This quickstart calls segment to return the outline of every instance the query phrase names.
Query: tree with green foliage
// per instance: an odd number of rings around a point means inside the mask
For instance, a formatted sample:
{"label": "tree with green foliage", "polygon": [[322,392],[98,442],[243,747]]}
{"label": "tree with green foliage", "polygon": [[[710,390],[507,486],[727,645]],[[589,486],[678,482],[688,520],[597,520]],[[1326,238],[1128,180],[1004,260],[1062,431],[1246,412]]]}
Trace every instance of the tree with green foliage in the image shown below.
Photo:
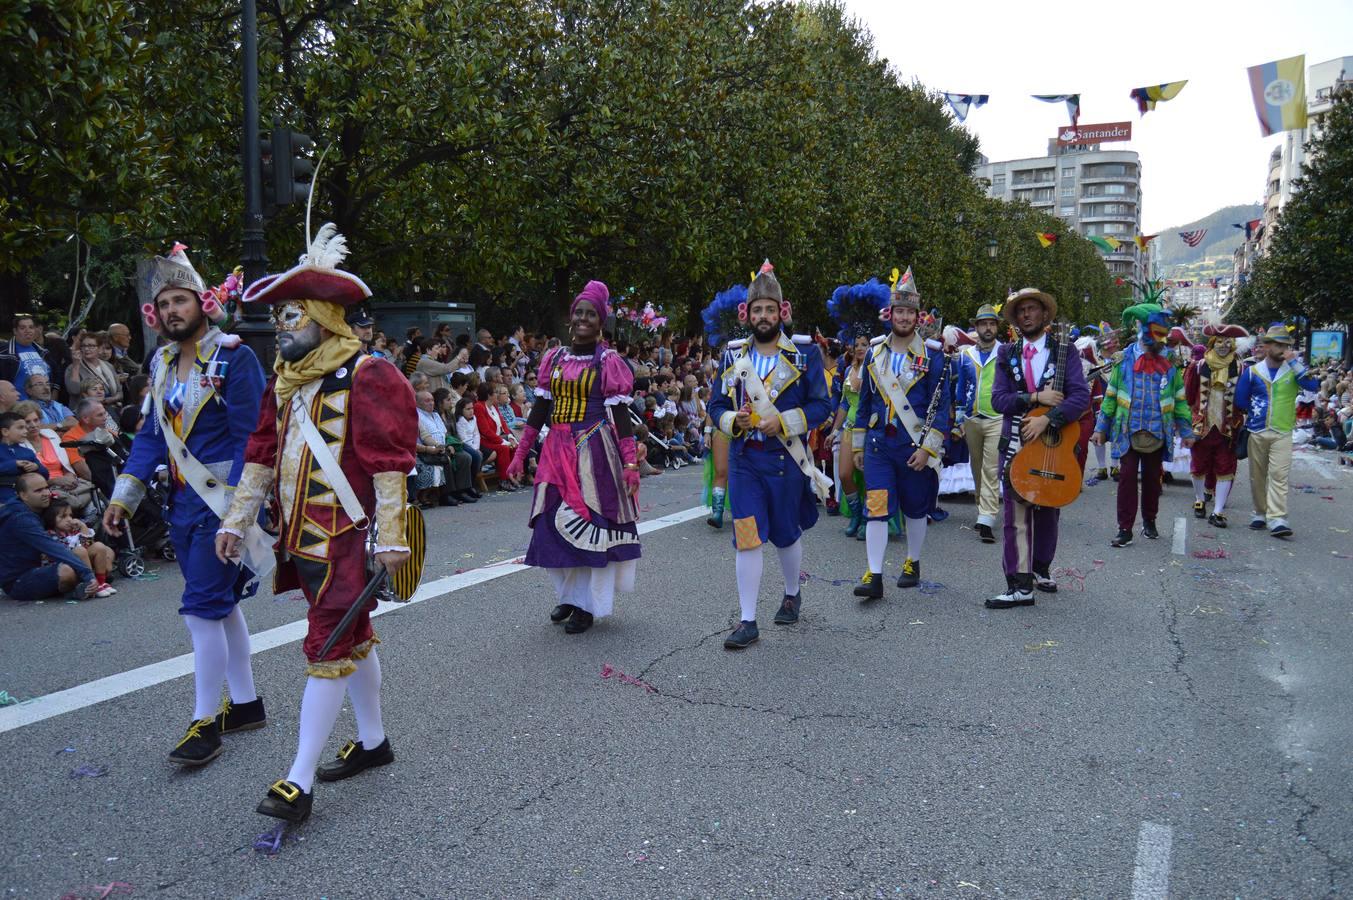
{"label": "tree with green foliage", "polygon": [[1307,162],[1302,177],[1297,180],[1291,200],[1283,207],[1268,253],[1256,263],[1249,282],[1241,288],[1231,316],[1246,324],[1261,327],[1273,321],[1301,317],[1316,325],[1353,322],[1353,194],[1348,186],[1353,183],[1353,91],[1346,89],[1335,94],[1330,110],[1322,117],[1320,136],[1307,144]]}

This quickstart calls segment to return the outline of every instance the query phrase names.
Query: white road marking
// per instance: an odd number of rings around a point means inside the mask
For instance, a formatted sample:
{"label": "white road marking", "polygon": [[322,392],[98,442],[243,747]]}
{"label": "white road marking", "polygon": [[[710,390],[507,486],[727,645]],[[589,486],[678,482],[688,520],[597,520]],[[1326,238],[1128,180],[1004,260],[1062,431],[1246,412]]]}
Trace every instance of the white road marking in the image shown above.
{"label": "white road marking", "polygon": [[1136,861],[1133,874],[1132,900],[1164,900],[1168,897],[1169,867],[1172,838],[1172,829],[1168,826],[1143,821],[1140,829]]}
{"label": "white road marking", "polygon": [[1184,555],[1186,551],[1187,533],[1187,517],[1177,517],[1175,520],[1175,525],[1173,534],[1172,551],[1174,555]]}
{"label": "white road marking", "polygon": [[[193,653],[189,653],[112,675],[0,709],[0,734],[166,682],[193,672]],[[531,567],[516,562],[490,564],[423,584],[407,603],[380,603],[372,613],[373,617],[396,611],[411,605],[442,597],[466,588],[523,571]],[[251,653],[255,654],[304,639],[308,622],[300,620],[251,635]],[[641,536],[708,515],[708,506],[698,506],[640,523],[637,530]]]}

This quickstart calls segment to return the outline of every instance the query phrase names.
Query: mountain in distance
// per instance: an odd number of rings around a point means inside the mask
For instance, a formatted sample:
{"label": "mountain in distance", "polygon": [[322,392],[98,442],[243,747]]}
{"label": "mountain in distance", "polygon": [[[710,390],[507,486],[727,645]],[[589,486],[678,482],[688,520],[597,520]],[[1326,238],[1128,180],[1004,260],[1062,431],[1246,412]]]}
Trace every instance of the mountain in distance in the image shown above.
{"label": "mountain in distance", "polygon": [[[1224,207],[1198,220],[1163,230],[1150,246],[1154,257],[1158,262],[1160,277],[1173,278],[1192,276],[1198,278],[1231,275],[1233,251],[1244,241],[1244,229],[1231,227],[1258,218],[1262,215],[1262,204],[1253,203]],[[1179,236],[1180,232],[1194,231],[1207,228],[1207,234],[1197,247],[1188,247]]]}

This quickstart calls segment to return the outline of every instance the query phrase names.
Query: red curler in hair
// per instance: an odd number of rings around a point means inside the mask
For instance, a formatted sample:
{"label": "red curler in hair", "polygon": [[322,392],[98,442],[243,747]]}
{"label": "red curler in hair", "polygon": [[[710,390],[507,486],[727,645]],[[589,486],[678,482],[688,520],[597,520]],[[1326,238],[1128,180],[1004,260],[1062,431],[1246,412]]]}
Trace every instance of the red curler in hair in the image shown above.
{"label": "red curler in hair", "polygon": [[739,322],[745,323],[748,319],[748,305],[746,302],[738,303],[737,312],[737,317]]}
{"label": "red curler in hair", "polygon": [[792,318],[792,307],[789,301],[782,300],[780,304],[780,316],[782,322],[790,321]]}
{"label": "red curler in hair", "polygon": [[159,329],[159,322],[155,306],[151,303],[144,303],[141,308],[141,312],[146,325],[155,329]]}
{"label": "red curler in hair", "polygon": [[887,322],[891,322],[891,306],[887,306],[880,310],[879,317],[880,321]]}

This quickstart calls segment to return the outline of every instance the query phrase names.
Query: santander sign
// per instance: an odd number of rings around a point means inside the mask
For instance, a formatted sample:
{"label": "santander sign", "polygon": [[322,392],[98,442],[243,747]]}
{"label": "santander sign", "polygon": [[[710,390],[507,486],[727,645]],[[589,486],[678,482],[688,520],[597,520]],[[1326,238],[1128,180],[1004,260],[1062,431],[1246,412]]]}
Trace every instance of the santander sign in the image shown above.
{"label": "santander sign", "polygon": [[1119,122],[1102,124],[1084,124],[1077,126],[1067,126],[1058,133],[1057,144],[1063,146],[1118,141],[1126,141],[1131,139],[1131,122]]}

